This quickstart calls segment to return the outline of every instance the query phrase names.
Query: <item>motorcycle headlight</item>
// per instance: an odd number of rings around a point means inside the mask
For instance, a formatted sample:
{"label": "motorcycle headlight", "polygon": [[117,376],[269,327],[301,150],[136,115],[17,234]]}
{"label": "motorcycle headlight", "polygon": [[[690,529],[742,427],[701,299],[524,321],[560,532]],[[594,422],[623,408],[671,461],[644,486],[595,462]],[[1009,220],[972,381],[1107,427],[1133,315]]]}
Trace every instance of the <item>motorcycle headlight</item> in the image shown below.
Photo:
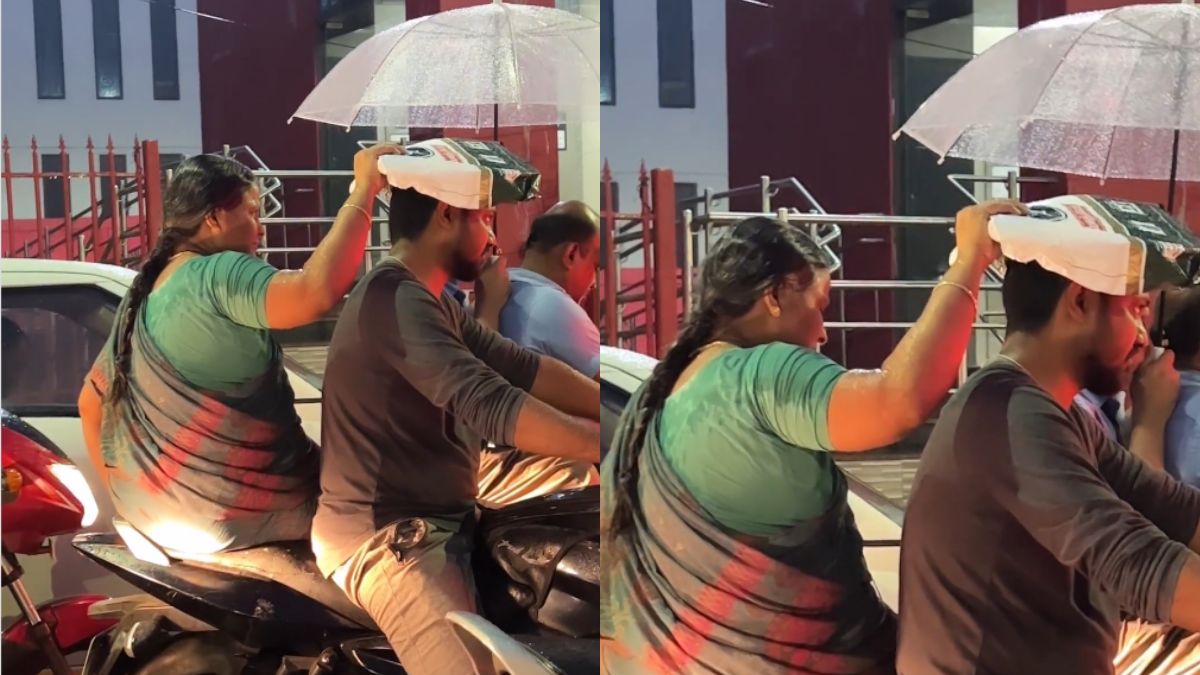
{"label": "motorcycle headlight", "polygon": [[49,468],[54,477],[62,484],[83,507],[83,514],[81,524],[84,528],[89,527],[95,523],[99,514],[98,506],[94,496],[87,482],[82,473],[77,467],[67,464],[52,464]]}

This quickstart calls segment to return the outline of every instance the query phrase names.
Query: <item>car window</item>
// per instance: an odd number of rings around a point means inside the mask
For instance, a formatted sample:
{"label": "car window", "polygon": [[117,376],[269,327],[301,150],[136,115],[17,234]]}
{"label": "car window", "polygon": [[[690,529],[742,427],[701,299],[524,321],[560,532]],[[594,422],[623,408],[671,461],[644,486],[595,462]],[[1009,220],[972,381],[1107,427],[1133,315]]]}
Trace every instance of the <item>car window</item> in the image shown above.
{"label": "car window", "polygon": [[56,286],[33,288],[6,288],[0,298],[0,321],[3,325],[3,354],[0,360],[0,396],[3,408],[21,416],[78,416],[77,400],[81,386],[97,355],[106,342],[115,320],[119,298],[94,286]]}
{"label": "car window", "polygon": [[601,457],[606,456],[611,444],[621,415],[630,397],[630,393],[606,381],[601,381],[601,408],[600,412],[601,436]]}

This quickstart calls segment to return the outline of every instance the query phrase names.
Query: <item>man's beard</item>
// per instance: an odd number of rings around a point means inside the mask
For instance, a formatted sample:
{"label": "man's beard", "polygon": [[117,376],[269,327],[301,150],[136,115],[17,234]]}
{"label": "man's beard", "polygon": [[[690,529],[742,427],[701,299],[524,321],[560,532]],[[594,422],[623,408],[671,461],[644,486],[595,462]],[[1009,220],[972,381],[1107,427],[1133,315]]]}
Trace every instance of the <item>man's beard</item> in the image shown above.
{"label": "man's beard", "polygon": [[465,282],[472,282],[478,279],[482,270],[483,261],[473,261],[462,255],[460,252],[456,251],[452,256],[450,262],[450,276],[454,279]]}
{"label": "man's beard", "polygon": [[1091,354],[1086,357],[1083,365],[1082,384],[1083,388],[1098,396],[1105,397],[1115,396],[1123,390],[1122,377],[1122,371],[1120,367],[1110,367],[1103,364],[1096,355]]}

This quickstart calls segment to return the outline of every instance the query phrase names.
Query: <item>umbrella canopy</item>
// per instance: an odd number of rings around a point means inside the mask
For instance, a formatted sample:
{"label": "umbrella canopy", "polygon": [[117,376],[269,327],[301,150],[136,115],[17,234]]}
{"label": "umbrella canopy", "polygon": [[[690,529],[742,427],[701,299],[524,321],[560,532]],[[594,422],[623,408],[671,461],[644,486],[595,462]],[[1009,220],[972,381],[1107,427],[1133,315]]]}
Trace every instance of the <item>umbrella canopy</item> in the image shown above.
{"label": "umbrella canopy", "polygon": [[293,116],[340,126],[395,126],[479,128],[558,124],[560,107],[595,112],[599,101],[599,23],[569,12],[539,6],[513,5],[496,0],[489,4],[448,11],[411,20],[368,39],[339,62],[305,99]]}
{"label": "umbrella canopy", "polygon": [[1005,39],[966,65],[922,105],[900,130],[944,157],[949,156],[1099,177],[1200,180],[1200,9],[1187,0],[1181,4],[1133,5],[1115,9],[1064,16],[1034,24]]}

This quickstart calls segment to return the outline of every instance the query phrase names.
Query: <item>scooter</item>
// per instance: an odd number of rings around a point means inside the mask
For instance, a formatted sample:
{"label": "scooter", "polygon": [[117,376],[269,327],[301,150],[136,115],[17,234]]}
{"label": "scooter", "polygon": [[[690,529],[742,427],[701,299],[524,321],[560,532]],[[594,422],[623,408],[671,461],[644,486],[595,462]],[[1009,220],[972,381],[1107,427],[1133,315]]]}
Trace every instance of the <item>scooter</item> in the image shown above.
{"label": "scooter", "polygon": [[[79,551],[145,592],[147,597],[115,600],[92,613],[119,621],[113,629],[95,639],[84,666],[83,675],[166,674],[178,675],[266,673],[272,675],[401,675],[406,671],[368,616],[318,572],[307,540],[183,560],[173,559],[127,523],[115,521],[116,534],[81,534],[73,543]],[[531,499],[496,510],[483,510],[477,529],[473,564],[483,616],[453,611],[446,619],[482,674],[543,675],[599,672],[599,487],[590,487]]]}
{"label": "scooter", "polygon": [[90,618],[89,609],[105,597],[89,595],[66,598],[36,607],[22,580],[24,571],[16,556],[49,554],[48,538],[74,533],[93,524],[98,515],[97,504],[83,475],[53,443],[19,418],[6,411],[0,411],[0,456],[2,475],[0,516],[3,520],[2,543],[3,572],[2,583],[13,595],[23,617],[4,630],[0,650],[5,674],[25,675],[50,671],[55,675],[74,674],[66,657],[85,652],[92,639],[110,628],[115,622]]}

